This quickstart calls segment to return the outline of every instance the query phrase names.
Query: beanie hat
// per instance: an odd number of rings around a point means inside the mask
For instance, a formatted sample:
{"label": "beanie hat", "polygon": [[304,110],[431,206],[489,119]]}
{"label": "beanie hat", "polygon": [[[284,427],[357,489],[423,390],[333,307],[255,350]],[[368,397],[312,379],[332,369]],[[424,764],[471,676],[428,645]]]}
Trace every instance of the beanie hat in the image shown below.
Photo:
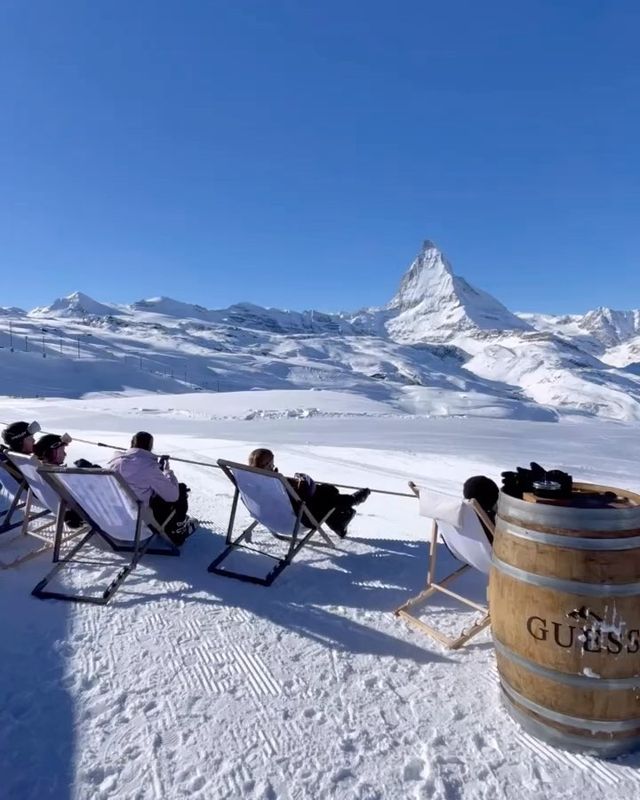
{"label": "beanie hat", "polygon": [[475,499],[484,510],[488,512],[493,510],[498,499],[499,491],[497,484],[488,477],[480,475],[471,477],[466,480],[463,487],[463,495],[466,500]]}

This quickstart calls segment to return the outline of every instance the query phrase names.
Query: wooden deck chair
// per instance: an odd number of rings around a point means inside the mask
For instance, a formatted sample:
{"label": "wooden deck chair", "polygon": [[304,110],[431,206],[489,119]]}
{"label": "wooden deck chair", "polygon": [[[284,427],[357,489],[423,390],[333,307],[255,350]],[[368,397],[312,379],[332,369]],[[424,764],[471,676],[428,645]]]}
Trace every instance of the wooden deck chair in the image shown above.
{"label": "wooden deck chair", "polygon": [[[166,535],[164,528],[157,523],[148,507],[138,499],[119,474],[105,469],[86,469],[40,466],[38,473],[60,500],[53,555],[54,567],[37,585],[32,592],[35,597],[61,599],[105,605],[145,554],[178,556],[180,552]],[[129,553],[131,557],[99,595],[46,589],[48,582],[65,567],[72,568],[74,562],[79,563],[78,555],[93,540],[104,542],[116,553]],[[66,508],[74,511],[86,522],[85,536],[62,557],[61,555],[62,527]],[[150,546],[159,539],[161,547]]]}
{"label": "wooden deck chair", "polygon": [[[244,464],[218,459],[217,463],[235,487],[226,539],[226,549],[207,567],[210,572],[266,586],[270,586],[278,575],[290,564],[297,553],[317,533],[329,547],[336,547],[323,528],[323,524],[333,511],[332,508],[319,522],[312,514],[285,477],[276,472],[252,467]],[[228,556],[239,548],[247,549],[275,560],[276,564],[264,578],[226,569],[220,565]],[[289,546],[285,556],[281,557],[251,546],[253,530],[260,524],[274,536],[287,542]],[[234,539],[233,532],[239,498],[243,503],[254,521]]]}
{"label": "wooden deck chair", "polygon": [[[448,586],[452,581],[468,570],[474,568],[485,574],[489,574],[491,563],[491,546],[482,522],[492,534],[494,526],[488,516],[475,500],[469,501],[423,488],[418,489],[414,484],[409,484],[420,500],[420,514],[433,519],[426,586],[420,593],[395,610],[396,614],[451,649],[459,648],[491,623],[488,608],[452,591]],[[427,624],[410,612],[438,593],[441,593],[479,611],[482,616],[470,627],[461,631],[458,636],[452,637]],[[453,556],[462,564],[438,582],[435,581],[437,542],[439,535]]]}
{"label": "wooden deck chair", "polygon": [[9,502],[9,507],[3,515],[0,533],[5,533],[20,527],[22,535],[38,538],[42,544],[35,549],[31,549],[10,561],[0,561],[0,568],[5,569],[18,565],[51,548],[53,544],[52,528],[55,523],[59,499],[49,489],[37,474],[37,467],[39,463],[35,457],[14,453],[0,453],[0,483],[5,500]]}

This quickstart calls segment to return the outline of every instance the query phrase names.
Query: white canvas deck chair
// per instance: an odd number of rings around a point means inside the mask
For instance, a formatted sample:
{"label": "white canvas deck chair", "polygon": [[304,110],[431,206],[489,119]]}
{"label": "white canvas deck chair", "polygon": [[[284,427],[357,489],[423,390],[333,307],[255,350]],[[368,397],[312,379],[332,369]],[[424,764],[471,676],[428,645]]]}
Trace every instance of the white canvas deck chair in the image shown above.
{"label": "white canvas deck chair", "polygon": [[[426,586],[420,593],[396,609],[395,613],[451,649],[459,648],[491,623],[488,608],[452,591],[448,586],[453,580],[472,568],[488,575],[491,564],[491,545],[480,520],[486,525],[488,530],[493,534],[493,523],[475,500],[469,501],[409,484],[420,500],[419,514],[433,519]],[[449,636],[422,621],[410,612],[438,593],[441,593],[479,611],[482,616],[467,629],[462,630],[458,636]],[[437,542],[439,535],[453,556],[462,564],[438,582],[435,581]]]}
{"label": "white canvas deck chair", "polygon": [[[163,527],[156,522],[151,512],[134,494],[122,478],[114,472],[103,469],[84,469],[41,466],[37,472],[60,500],[53,554],[54,567],[35,587],[31,594],[42,599],[51,598],[105,605],[145,554],[178,556],[180,552],[165,534]],[[64,567],[71,568],[82,561],[77,557],[92,540],[105,543],[114,552],[130,554],[130,558],[100,594],[46,589],[47,585]],[[86,524],[83,538],[61,557],[61,548],[64,514],[67,509],[75,511]],[[152,542],[161,542],[161,547],[152,547]]]}
{"label": "white canvas deck chair", "polygon": [[42,543],[38,548],[31,549],[10,561],[0,561],[0,568],[4,569],[16,566],[46,550],[51,549],[53,541],[51,531],[56,519],[58,498],[52,495],[37,474],[37,461],[34,457],[13,453],[8,454],[0,451],[0,493],[8,507],[0,515],[0,535],[21,527],[21,535],[38,538]]}
{"label": "white canvas deck chair", "polygon": [[10,531],[22,525],[22,516],[20,512],[24,507],[26,496],[26,482],[16,474],[8,456],[0,449],[0,534]]}
{"label": "white canvas deck chair", "polygon": [[[266,586],[270,586],[278,575],[290,564],[297,553],[317,533],[330,548],[335,546],[322,526],[333,508],[318,522],[284,476],[272,471],[255,468],[239,463],[218,459],[217,463],[235,487],[226,540],[227,548],[208,566],[208,571],[214,573]],[[240,548],[246,549],[275,560],[275,565],[264,578],[226,569],[221,565],[227,557]],[[252,546],[252,533],[259,524],[263,525],[273,536],[288,543],[288,550],[283,558]],[[243,503],[254,521],[234,539],[233,532],[239,498]],[[294,511],[292,500],[298,510]]]}

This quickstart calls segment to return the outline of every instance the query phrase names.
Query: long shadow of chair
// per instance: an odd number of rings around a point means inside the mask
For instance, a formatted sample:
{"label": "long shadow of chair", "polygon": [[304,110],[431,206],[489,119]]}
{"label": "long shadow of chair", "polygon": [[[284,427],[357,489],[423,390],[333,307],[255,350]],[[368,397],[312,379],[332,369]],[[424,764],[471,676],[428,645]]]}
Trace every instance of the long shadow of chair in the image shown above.
{"label": "long shadow of chair", "polygon": [[[161,562],[154,566],[155,586],[152,596],[219,608],[238,608],[326,647],[352,654],[369,654],[410,660],[419,664],[448,660],[443,656],[372,625],[363,624],[347,615],[343,609],[350,607],[367,611],[387,611],[391,598],[399,598],[406,587],[395,585],[378,589],[363,585],[361,578],[367,573],[367,558],[379,565],[379,572],[369,570],[369,577],[385,582],[392,574],[401,572],[407,585],[416,579],[426,551],[424,543],[389,541],[388,562],[375,556],[375,550],[361,556],[360,561],[348,550],[308,551],[306,557],[296,562],[296,569],[289,572],[266,593],[261,585],[221,580],[213,581],[202,568],[214,540],[224,540],[220,531],[203,529],[190,538],[178,563]],[[126,607],[149,603],[148,580],[142,575],[128,584],[118,598],[118,604]],[[384,548],[384,540],[367,542]],[[176,582],[179,586],[174,589],[161,589]]]}

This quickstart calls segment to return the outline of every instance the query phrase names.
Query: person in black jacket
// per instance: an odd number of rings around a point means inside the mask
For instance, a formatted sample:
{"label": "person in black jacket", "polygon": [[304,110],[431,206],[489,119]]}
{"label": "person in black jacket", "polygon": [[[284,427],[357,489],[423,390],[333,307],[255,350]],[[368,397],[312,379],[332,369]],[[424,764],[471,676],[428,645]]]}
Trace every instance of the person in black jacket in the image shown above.
{"label": "person in black jacket", "polygon": [[[481,475],[469,477],[463,485],[463,495],[466,500],[476,500],[492,522],[495,523],[498,499],[499,495],[499,489],[496,483],[488,477]],[[493,535],[481,519],[480,521],[491,544],[493,544]]]}
{"label": "person in black jacket", "polygon": [[[293,478],[286,478],[301,499],[319,523],[327,514],[326,523],[330,529],[342,537],[347,535],[347,529],[356,512],[354,506],[358,505],[366,500],[371,492],[368,488],[362,488],[349,495],[341,494],[335,485],[324,483],[317,483],[309,476],[303,473],[296,473]],[[274,462],[274,455],[271,450],[264,448],[258,448],[251,452],[248,460],[249,466],[262,469],[278,472]],[[311,525],[310,521],[303,517],[303,524]],[[294,511],[299,511],[294,505]]]}

